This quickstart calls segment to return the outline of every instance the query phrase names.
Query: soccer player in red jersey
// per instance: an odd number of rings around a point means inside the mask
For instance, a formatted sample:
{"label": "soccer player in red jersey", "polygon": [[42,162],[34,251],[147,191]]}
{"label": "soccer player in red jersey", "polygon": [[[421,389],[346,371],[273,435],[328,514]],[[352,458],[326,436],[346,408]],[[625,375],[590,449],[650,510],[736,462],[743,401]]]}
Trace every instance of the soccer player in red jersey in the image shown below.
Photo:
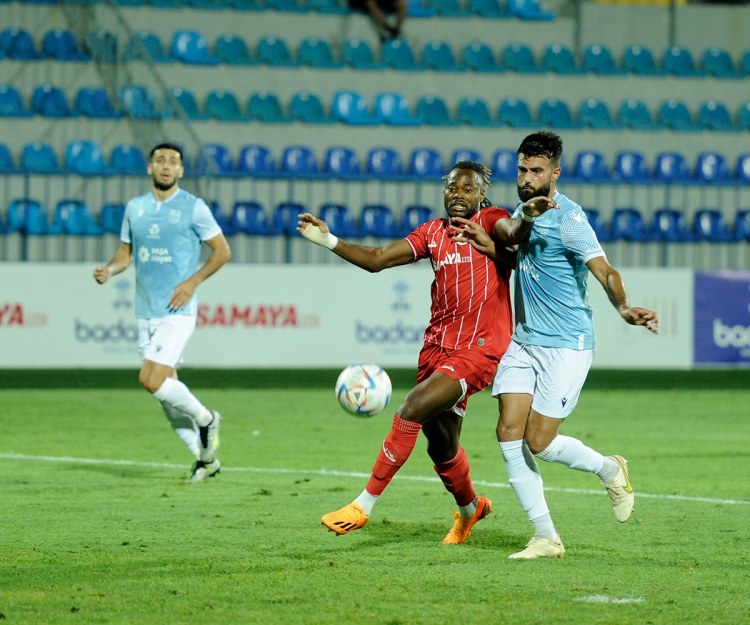
{"label": "soccer player in red jersey", "polygon": [[528,235],[534,217],[555,206],[553,201],[546,197],[534,198],[524,204],[521,216],[513,219],[505,209],[483,206],[491,172],[484,164],[461,160],[444,178],[443,202],[449,218],[433,219],[419,226],[404,238],[382,247],[365,247],[338,239],[323,221],[308,213],[299,215],[298,233],[314,243],[326,247],[345,260],[370,272],[429,259],[436,275],[431,288],[431,315],[418,361],[417,383],[400,404],[363,492],[351,504],[322,516],[322,523],[340,536],[363,527],[370,517],[374,504],[413,450],[421,430],[428,440],[428,453],[445,488],[454,496],[459,512],[455,514],[454,525],[442,542],[449,544],[464,543],[475,523],[491,513],[491,501],[476,495],[469,474],[469,462],[459,438],[468,398],[488,385],[493,379],[498,363],[510,340],[512,329],[509,281],[512,264],[498,262],[476,251],[469,243],[455,240],[456,230],[451,228],[451,218],[462,217],[491,233],[500,248],[514,246]]}

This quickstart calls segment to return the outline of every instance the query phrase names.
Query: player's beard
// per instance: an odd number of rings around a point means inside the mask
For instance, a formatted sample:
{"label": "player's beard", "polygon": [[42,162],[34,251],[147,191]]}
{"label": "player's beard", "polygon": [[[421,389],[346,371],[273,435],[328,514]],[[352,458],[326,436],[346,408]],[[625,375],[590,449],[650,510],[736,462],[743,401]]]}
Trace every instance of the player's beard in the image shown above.
{"label": "player's beard", "polygon": [[549,197],[551,187],[550,183],[536,188],[517,186],[518,195],[521,201],[525,202],[535,197]]}
{"label": "player's beard", "polygon": [[153,180],[154,185],[159,191],[164,192],[169,190],[173,188],[177,182],[176,178],[168,182],[161,182],[156,179]]}

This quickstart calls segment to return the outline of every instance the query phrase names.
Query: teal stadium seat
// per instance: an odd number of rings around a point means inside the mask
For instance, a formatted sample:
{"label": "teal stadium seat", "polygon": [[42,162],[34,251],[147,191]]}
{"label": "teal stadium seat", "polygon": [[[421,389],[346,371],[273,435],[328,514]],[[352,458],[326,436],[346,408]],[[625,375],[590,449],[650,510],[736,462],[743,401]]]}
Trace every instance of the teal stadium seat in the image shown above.
{"label": "teal stadium seat", "polygon": [[333,50],[328,42],[318,37],[307,37],[301,41],[298,48],[297,57],[300,64],[304,66],[329,69],[334,68],[339,68],[344,65],[334,58]]}
{"label": "teal stadium seat", "polygon": [[64,171],[60,165],[56,153],[51,145],[41,142],[33,142],[26,145],[22,148],[20,162],[20,170],[27,172],[32,172],[42,174],[58,174]]}
{"label": "teal stadium seat", "polygon": [[7,173],[16,171],[16,167],[13,156],[8,146],[3,143],[0,143],[0,172]]}
{"label": "teal stadium seat", "polygon": [[617,129],[621,127],[612,117],[611,111],[606,103],[602,100],[597,98],[590,97],[581,101],[577,115],[578,119],[582,126],[595,129]]}
{"label": "teal stadium seat", "polygon": [[278,37],[271,35],[260,37],[256,47],[256,57],[259,63],[275,67],[292,67],[298,65],[292,55],[289,47],[286,41]]}
{"label": "teal stadium seat", "polygon": [[341,45],[341,59],[344,65],[359,70],[382,70],[384,66],[376,57],[374,52],[369,43],[362,39],[354,38],[344,40]]}
{"label": "teal stadium seat", "polygon": [[403,94],[392,92],[382,92],[375,95],[374,112],[385,124],[396,126],[418,126],[422,124],[422,120],[418,116],[414,115],[410,112],[407,99]]}
{"label": "teal stadium seat", "polygon": [[155,97],[149,88],[144,85],[136,84],[128,84],[120,87],[118,94],[123,112],[134,119],[157,119],[160,115],[157,109]]}
{"label": "teal stadium seat", "polygon": [[267,91],[262,91],[251,94],[248,99],[247,116],[249,120],[255,120],[266,123],[288,123],[292,119],[283,111],[281,103],[277,95]]}
{"label": "teal stadium seat", "polygon": [[229,33],[225,33],[217,37],[215,44],[215,53],[218,60],[222,63],[229,65],[243,66],[256,64],[256,60],[252,56],[250,50],[246,42],[241,36]]}
{"label": "teal stadium seat", "polygon": [[165,118],[179,118],[184,115],[188,120],[203,120],[208,119],[208,115],[202,111],[193,92],[188,89],[180,87],[171,87],[167,91],[163,113]]}
{"label": "teal stadium seat", "polygon": [[456,126],[461,123],[452,117],[446,103],[440,96],[428,95],[423,95],[418,98],[415,108],[415,115],[419,117],[424,125],[431,126]]}
{"label": "teal stadium seat", "polygon": [[452,48],[446,41],[430,41],[425,44],[422,53],[422,63],[425,69],[436,71],[465,71],[465,67],[461,66],[457,61]]}
{"label": "teal stadium seat", "polygon": [[563,75],[580,75],[586,73],[583,69],[579,67],[574,53],[572,49],[559,43],[554,43],[547,46],[544,50],[542,57],[542,67],[547,71]]}
{"label": "teal stadium seat", "polygon": [[622,59],[621,66],[623,70],[628,73],[645,76],[649,76],[662,75],[663,73],[657,66],[655,58],[653,54],[648,48],[636,44],[630,46],[625,49]]}
{"label": "teal stadium seat", "polygon": [[655,130],[659,128],[659,125],[655,123],[651,112],[647,105],[643,101],[633,98],[621,102],[619,109],[618,122],[626,128],[637,130]]}
{"label": "teal stadium seat", "polygon": [[583,70],[587,73],[597,74],[605,76],[622,74],[622,70],[619,68],[611,51],[608,47],[598,44],[592,44],[585,47],[583,52],[582,63]]}
{"label": "teal stadium seat", "polygon": [[156,63],[170,63],[175,61],[166,50],[162,41],[159,36],[150,31],[136,31],[128,41],[124,54],[124,61],[150,61]]}
{"label": "teal stadium seat", "polygon": [[699,126],[695,123],[687,104],[683,101],[675,98],[669,98],[660,104],[657,114],[657,122],[661,125],[671,130],[684,132],[699,130]]}
{"label": "teal stadium seat", "polygon": [[317,95],[306,91],[294,93],[291,97],[289,107],[289,115],[292,121],[297,121],[310,124],[328,124],[334,121],[331,116],[327,113],[321,101]]}
{"label": "teal stadium seat", "polygon": [[581,128],[581,124],[575,119],[571,110],[566,101],[558,98],[545,98],[539,103],[538,116],[538,122],[542,125],[558,129],[576,129]]}
{"label": "teal stadium seat", "polygon": [[0,84],[0,117],[30,117],[34,115],[34,112],[26,109],[23,99],[19,91],[13,86],[9,84]]}
{"label": "teal stadium seat", "polygon": [[682,77],[695,77],[703,74],[696,69],[696,64],[691,52],[686,48],[679,46],[671,46],[664,51],[662,61],[662,68],[666,74]]}
{"label": "teal stadium seat", "polygon": [[697,115],[697,122],[703,129],[717,131],[732,131],[737,130],[732,121],[731,114],[727,106],[721,102],[711,99],[702,103],[699,107]]}
{"label": "teal stadium seat", "polygon": [[177,60],[189,65],[218,65],[219,59],[210,52],[207,40],[203,34],[197,31],[181,29],[174,32],[171,41],[171,56]]}
{"label": "teal stadium seat", "polygon": [[732,57],[728,50],[718,46],[711,46],[703,51],[700,58],[700,68],[704,74],[718,78],[736,79],[742,77],[741,72],[736,68]]}
{"label": "teal stadium seat", "polygon": [[508,70],[524,74],[542,73],[544,70],[539,64],[531,47],[522,43],[512,43],[507,45],[503,48],[502,57],[504,65]]}
{"label": "teal stadium seat", "polygon": [[465,46],[463,52],[463,63],[467,70],[482,73],[495,73],[505,71],[505,67],[499,62],[493,50],[488,44],[479,42],[473,42]]}
{"label": "teal stadium seat", "polygon": [[206,98],[205,109],[206,113],[210,118],[222,121],[231,121],[238,122],[247,120],[246,116],[241,109],[238,99],[233,93],[223,90],[215,90],[208,93]]}
{"label": "teal stadium seat", "polygon": [[555,19],[556,15],[554,12],[545,10],[542,6],[540,0],[507,0],[507,7],[509,12],[515,17],[526,20],[539,21],[550,21]]}
{"label": "teal stadium seat", "polygon": [[456,118],[462,123],[471,126],[491,127],[500,125],[497,121],[493,119],[486,101],[476,96],[464,96],[458,100]]}
{"label": "teal stadium seat", "polygon": [[332,105],[332,117],[342,123],[354,125],[376,125],[381,123],[381,119],[379,115],[370,112],[366,101],[360,92],[354,91],[342,90],[334,93]]}
{"label": "teal stadium seat", "polygon": [[399,39],[394,39],[385,42],[382,47],[381,51],[383,64],[388,68],[403,71],[417,71],[425,69],[417,60],[415,53],[413,49],[407,40]]}
{"label": "teal stadium seat", "polygon": [[525,100],[515,97],[508,97],[501,100],[498,107],[498,122],[503,125],[506,125],[513,128],[529,128],[536,125],[529,105]]}

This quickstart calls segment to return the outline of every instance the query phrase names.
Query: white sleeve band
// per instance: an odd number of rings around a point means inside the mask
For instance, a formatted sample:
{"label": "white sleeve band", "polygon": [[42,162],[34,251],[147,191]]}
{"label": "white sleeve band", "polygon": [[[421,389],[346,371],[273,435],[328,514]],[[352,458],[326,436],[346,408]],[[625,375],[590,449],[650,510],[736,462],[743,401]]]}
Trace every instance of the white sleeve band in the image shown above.
{"label": "white sleeve band", "polygon": [[325,247],[330,250],[333,250],[336,246],[338,242],[338,237],[329,232],[323,233],[318,226],[309,223],[301,232],[303,237],[318,245]]}
{"label": "white sleeve band", "polygon": [[522,220],[528,223],[532,223],[536,220],[536,216],[531,216],[526,214],[525,212],[521,211]]}

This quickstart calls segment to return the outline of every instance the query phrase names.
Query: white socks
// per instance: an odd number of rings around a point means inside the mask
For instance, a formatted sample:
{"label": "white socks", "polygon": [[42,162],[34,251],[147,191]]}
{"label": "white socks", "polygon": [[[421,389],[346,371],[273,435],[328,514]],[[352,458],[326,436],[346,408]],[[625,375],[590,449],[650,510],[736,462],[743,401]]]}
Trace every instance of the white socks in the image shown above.
{"label": "white socks", "polygon": [[160,401],[160,405],[172,428],[197,461],[200,457],[199,435],[193,420],[187,415],[179,411],[164,401]]}
{"label": "white socks", "polygon": [[153,395],[158,400],[166,403],[179,412],[185,413],[191,417],[197,426],[203,427],[207,425],[212,421],[213,417],[212,413],[191,393],[187,386],[178,380],[169,377]]}
{"label": "white socks", "polygon": [[545,450],[535,455],[540,459],[550,462],[557,462],[565,465],[572,469],[594,473],[598,475],[603,482],[611,482],[617,474],[618,468],[616,463],[595,450],[585,445],[579,440],[568,436],[558,435],[552,441]]}
{"label": "white socks", "polygon": [[370,516],[373,508],[378,499],[378,496],[373,495],[367,492],[367,490],[363,490],[361,494],[354,501],[359,504],[362,508],[365,513],[368,517]]}

